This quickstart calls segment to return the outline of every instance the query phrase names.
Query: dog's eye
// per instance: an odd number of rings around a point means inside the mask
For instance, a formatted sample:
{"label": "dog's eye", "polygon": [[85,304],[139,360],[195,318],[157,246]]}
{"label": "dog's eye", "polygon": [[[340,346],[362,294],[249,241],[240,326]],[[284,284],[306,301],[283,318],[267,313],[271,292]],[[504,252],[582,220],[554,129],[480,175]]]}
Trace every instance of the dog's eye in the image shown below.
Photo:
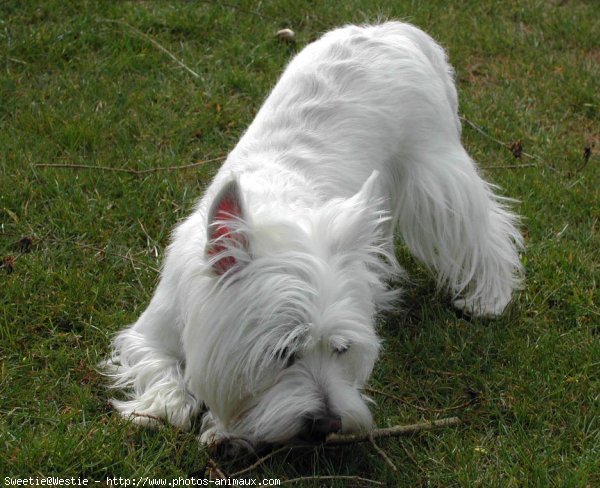
{"label": "dog's eye", "polygon": [[293,351],[290,351],[287,347],[280,351],[279,355],[278,356],[280,360],[284,361],[284,367],[287,368],[293,365],[297,359],[297,353]]}
{"label": "dog's eye", "polygon": [[291,366],[295,363],[297,359],[297,354],[295,353],[291,353],[287,358],[287,360],[285,366],[287,368]]}

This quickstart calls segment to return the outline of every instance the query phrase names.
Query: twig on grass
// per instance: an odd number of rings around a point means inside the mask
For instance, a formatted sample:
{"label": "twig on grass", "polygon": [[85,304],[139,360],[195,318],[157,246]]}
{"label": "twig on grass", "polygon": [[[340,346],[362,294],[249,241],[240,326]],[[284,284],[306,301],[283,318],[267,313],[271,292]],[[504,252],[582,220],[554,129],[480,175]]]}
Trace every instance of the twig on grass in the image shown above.
{"label": "twig on grass", "polygon": [[370,387],[364,389],[370,393],[373,393],[388,397],[401,403],[421,411],[428,412],[429,409],[422,407],[400,397],[390,393]]}
{"label": "twig on grass", "polygon": [[281,484],[289,484],[301,482],[312,481],[342,480],[359,482],[377,485],[380,486],[385,486],[385,483],[378,481],[357,476],[332,475],[328,476],[318,476],[300,477],[281,481]]}
{"label": "twig on grass", "polygon": [[[271,22],[277,23],[281,23],[281,19],[276,18],[262,13],[256,10],[252,10],[243,8],[233,3],[220,1],[210,0],[198,0],[204,3],[214,6],[219,6],[223,8],[230,8],[239,12],[242,14],[250,14]],[[322,21],[316,16],[310,18],[311,21],[325,29],[329,26],[329,25]]]}
{"label": "twig on grass", "polygon": [[126,257],[130,262],[137,281],[139,285],[143,291],[144,287],[142,283],[138,274],[138,272],[133,259],[130,253],[130,251],[128,251]]}
{"label": "twig on grass", "polygon": [[[424,431],[459,425],[463,422],[457,417],[451,417],[428,422],[385,428],[374,429],[368,432],[356,434],[330,434],[322,445],[326,447],[351,444],[369,441],[394,471],[398,471],[396,467],[389,457],[380,447],[376,445],[374,439],[412,435]],[[262,457],[249,466],[231,475],[233,477],[237,477],[253,470],[283,451],[301,448],[314,448],[316,444],[300,444],[285,446],[277,449]],[[315,478],[298,478],[293,480],[288,480],[285,482],[293,482],[303,480],[309,480]]]}
{"label": "twig on grass", "polygon": [[240,475],[251,471],[265,462],[269,459],[286,450],[291,450],[295,446],[283,446],[258,459],[256,462],[245,468],[232,474],[231,477],[239,477]]}
{"label": "twig on grass", "polygon": [[223,480],[229,478],[224,473],[218,466],[214,460],[210,457],[209,456],[207,463],[207,464],[209,468],[209,478],[210,478],[214,477],[211,475],[216,475],[218,478]]}
{"label": "twig on grass", "polygon": [[242,8],[238,5],[231,3],[224,2],[220,1],[216,2],[213,0],[199,0],[200,2],[209,4],[213,6],[219,6],[223,8],[230,8],[237,11],[242,13],[254,15],[265,20],[274,22],[278,22],[278,19],[266,15],[262,13],[255,10],[245,9]]}
{"label": "twig on grass", "polygon": [[[157,273],[160,273],[160,270],[150,265],[135,258],[129,254],[129,250],[127,256],[114,252],[108,251],[104,248],[100,248],[87,244],[82,243],[75,241],[51,237],[44,239],[51,242],[67,244],[71,244],[75,246],[83,249],[87,249],[95,251],[100,254],[105,255],[111,255],[120,258],[125,261],[129,261],[133,267],[133,262],[135,261],[147,268]],[[135,265],[134,270],[135,272]]]}
{"label": "twig on grass", "polygon": [[[522,156],[535,160],[542,164],[546,167],[555,172],[558,171],[552,165],[548,164],[541,158],[535,155],[530,154],[522,150],[522,145],[520,141],[509,143],[504,142],[494,137],[485,131],[479,126],[465,117],[463,116],[459,116],[460,120],[468,125],[486,138],[510,150],[513,155],[518,159]],[[539,165],[532,163],[527,164],[509,165],[481,166],[482,169],[501,169],[505,168],[507,169],[512,168],[512,169],[528,167],[536,167]]]}
{"label": "twig on grass", "polygon": [[116,24],[124,26],[129,29],[136,34],[152,44],[161,51],[169,56],[173,60],[181,67],[183,68],[196,78],[201,79],[203,78],[196,72],[187,66],[186,64],[158,42],[154,39],[140,30],[124,21],[116,19],[109,19],[98,17],[100,18],[95,19],[99,22]]}
{"label": "twig on grass", "polygon": [[452,377],[463,377],[467,376],[467,374],[459,372],[453,371],[447,371],[434,369],[426,367],[424,369],[428,372],[435,374],[437,374]]}
{"label": "twig on grass", "polygon": [[538,165],[534,163],[525,163],[527,164],[506,165],[496,165],[484,166],[480,166],[480,168],[485,169],[515,169],[531,167],[538,167]]}
{"label": "twig on grass", "polygon": [[456,405],[448,407],[440,408],[433,408],[423,407],[397,396],[387,392],[370,387],[364,389],[369,392],[381,395],[397,401],[403,404],[405,404],[411,407],[424,412],[430,412],[441,413],[453,410],[469,407],[473,402],[472,400]]}
{"label": "twig on grass", "polygon": [[399,425],[387,428],[374,429],[370,432],[354,434],[330,434],[325,441],[325,446],[340,445],[344,445],[369,441],[373,439],[411,435],[419,432],[458,425],[462,423],[461,419],[457,417],[451,417],[437,420],[428,422],[405,425]]}
{"label": "twig on grass", "polygon": [[[42,237],[38,237],[34,235],[22,237],[17,243],[28,242],[27,246],[31,246],[35,242],[49,242],[59,244],[66,244],[75,246],[82,249],[86,249],[94,251],[100,255],[109,255],[117,257],[125,261],[129,261],[132,265],[136,262],[142,266],[151,270],[157,273],[161,273],[159,269],[131,255],[131,250],[128,250],[126,255],[106,250],[106,246],[102,248],[73,240],[59,238],[50,236],[50,232],[48,232]],[[26,251],[20,251],[17,255],[13,256],[13,262],[20,258],[25,254],[30,252],[28,248]],[[0,236],[5,235],[20,235],[16,233],[4,231],[5,232],[0,232]],[[0,263],[0,269],[6,265]],[[134,270],[136,269],[134,265]]]}
{"label": "twig on grass", "polygon": [[34,167],[53,168],[59,168],[91,170],[126,173],[136,175],[143,175],[157,172],[182,170],[200,166],[212,162],[224,160],[227,156],[221,156],[184,165],[177,166],[156,167],[138,170],[129,168],[124,168],[92,165],[63,163],[38,163],[33,165]]}
{"label": "twig on grass", "polygon": [[389,457],[382,448],[379,447],[374,440],[372,435],[369,435],[369,440],[374,449],[377,451],[387,464],[391,467],[393,471],[397,471],[397,467],[395,465]]}
{"label": "twig on grass", "polygon": [[488,133],[483,130],[482,128],[463,116],[459,116],[460,120],[468,124],[472,128],[478,132],[485,137],[495,142],[500,145],[510,149],[511,145],[500,140],[494,137]]}

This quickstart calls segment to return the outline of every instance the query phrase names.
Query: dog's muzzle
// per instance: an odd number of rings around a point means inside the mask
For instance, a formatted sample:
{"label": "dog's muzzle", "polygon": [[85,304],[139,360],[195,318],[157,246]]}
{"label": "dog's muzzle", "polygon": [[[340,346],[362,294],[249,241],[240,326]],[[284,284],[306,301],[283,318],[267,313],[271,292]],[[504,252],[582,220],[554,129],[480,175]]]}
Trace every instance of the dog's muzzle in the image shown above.
{"label": "dog's muzzle", "polygon": [[306,418],[303,428],[300,434],[301,439],[313,442],[320,442],[324,441],[328,434],[341,432],[342,424],[341,417],[334,415],[327,415],[325,416],[314,417],[312,416]]}

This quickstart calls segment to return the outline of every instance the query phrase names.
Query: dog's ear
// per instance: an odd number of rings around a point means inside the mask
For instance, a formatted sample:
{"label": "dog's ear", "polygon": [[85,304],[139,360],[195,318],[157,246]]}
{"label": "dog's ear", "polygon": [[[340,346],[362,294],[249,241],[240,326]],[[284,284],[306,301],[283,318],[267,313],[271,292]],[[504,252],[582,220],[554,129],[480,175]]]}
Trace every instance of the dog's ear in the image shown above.
{"label": "dog's ear", "polygon": [[380,173],[375,169],[356,194],[349,198],[348,203],[353,210],[353,215],[349,218],[349,222],[354,222],[357,227],[363,230],[361,233],[371,236],[379,235],[381,230],[381,225],[389,221],[389,215],[385,209],[384,200],[381,196],[383,183],[381,180]]}
{"label": "dog's ear", "polygon": [[247,239],[241,229],[245,220],[245,213],[243,201],[239,185],[236,179],[232,178],[224,185],[215,198],[208,214],[207,239],[205,254],[212,266],[213,272],[218,275],[222,275],[239,264],[241,255],[247,255]]}
{"label": "dog's ear", "polygon": [[357,193],[348,198],[335,200],[335,204],[330,207],[328,211],[323,213],[324,233],[328,238],[332,252],[355,250],[362,250],[372,247],[377,247],[382,239],[386,234],[383,230],[389,221],[389,214],[381,196],[382,192],[380,188],[381,183],[378,171],[373,171]]}
{"label": "dog's ear", "polygon": [[[380,180],[380,174],[378,170],[374,170],[369,177],[363,184],[361,188],[350,200],[361,201],[363,205],[373,205],[374,201],[378,199],[376,195],[381,192],[378,192],[378,186],[382,184]],[[375,202],[375,205],[377,205],[381,202]]]}

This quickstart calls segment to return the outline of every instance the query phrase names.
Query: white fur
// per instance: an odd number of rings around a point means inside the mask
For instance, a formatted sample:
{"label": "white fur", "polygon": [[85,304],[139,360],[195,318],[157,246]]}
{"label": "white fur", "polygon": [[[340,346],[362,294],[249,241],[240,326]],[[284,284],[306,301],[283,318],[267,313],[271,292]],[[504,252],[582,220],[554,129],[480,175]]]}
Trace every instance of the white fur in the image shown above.
{"label": "white fur", "polygon": [[[392,233],[397,229],[409,250],[437,276],[438,284],[454,297],[456,306],[473,315],[494,316],[502,312],[519,282],[521,237],[515,226],[516,218],[482,178],[461,143],[454,76],[442,48],[423,32],[407,23],[389,22],[378,26],[349,26],[328,33],[296,55],[189,218],[175,230],[158,286],[149,306],[136,323],[122,331],[114,341],[112,356],[104,365],[116,388],[126,389],[127,401],[112,401],[120,414],[145,424],[160,416],[185,429],[204,406],[201,441],[205,442],[235,439],[248,445],[288,442],[304,431],[307,418],[340,417],[344,433],[372,427],[367,400],[361,393],[381,349],[373,322],[378,311],[390,307],[396,294],[386,286],[389,280],[402,274],[393,253]],[[220,211],[224,201],[235,204],[232,215]]]}

